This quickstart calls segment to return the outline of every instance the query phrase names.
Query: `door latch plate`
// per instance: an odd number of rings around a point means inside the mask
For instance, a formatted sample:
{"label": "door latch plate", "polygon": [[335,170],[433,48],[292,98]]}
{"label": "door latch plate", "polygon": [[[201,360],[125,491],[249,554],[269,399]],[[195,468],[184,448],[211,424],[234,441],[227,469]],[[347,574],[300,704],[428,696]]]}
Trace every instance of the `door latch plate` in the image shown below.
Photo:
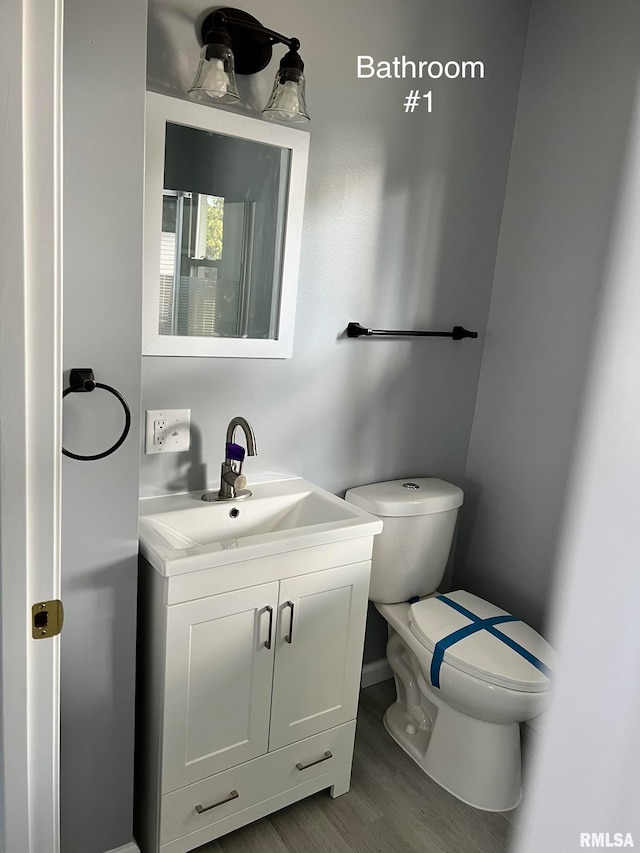
{"label": "door latch plate", "polygon": [[60,634],[63,626],[64,616],[64,610],[61,600],[48,600],[50,601],[38,602],[32,606],[32,639],[43,639],[52,637]]}

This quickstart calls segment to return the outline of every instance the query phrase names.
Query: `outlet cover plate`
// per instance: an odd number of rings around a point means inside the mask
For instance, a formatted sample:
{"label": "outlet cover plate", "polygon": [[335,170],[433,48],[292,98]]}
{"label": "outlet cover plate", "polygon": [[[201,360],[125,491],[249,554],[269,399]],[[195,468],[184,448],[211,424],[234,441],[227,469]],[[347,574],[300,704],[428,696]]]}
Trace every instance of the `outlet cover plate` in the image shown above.
{"label": "outlet cover plate", "polygon": [[145,454],[166,453],[188,451],[190,447],[190,409],[168,409],[164,410],[147,410],[145,425]]}

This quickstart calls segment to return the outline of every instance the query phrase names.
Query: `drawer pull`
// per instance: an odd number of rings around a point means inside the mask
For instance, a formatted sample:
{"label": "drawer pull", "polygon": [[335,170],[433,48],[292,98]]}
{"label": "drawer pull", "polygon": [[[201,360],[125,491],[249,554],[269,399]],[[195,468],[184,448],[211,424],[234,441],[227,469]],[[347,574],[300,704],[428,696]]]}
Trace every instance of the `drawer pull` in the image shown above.
{"label": "drawer pull", "polygon": [[237,790],[232,790],[229,795],[225,798],[208,806],[196,805],[195,809],[198,814],[201,814],[209,810],[238,798],[239,794]]}
{"label": "drawer pull", "polygon": [[325,751],[322,757],[314,761],[312,761],[306,764],[303,764],[299,762],[296,764],[296,768],[301,771],[325,761],[333,757],[331,751]]}

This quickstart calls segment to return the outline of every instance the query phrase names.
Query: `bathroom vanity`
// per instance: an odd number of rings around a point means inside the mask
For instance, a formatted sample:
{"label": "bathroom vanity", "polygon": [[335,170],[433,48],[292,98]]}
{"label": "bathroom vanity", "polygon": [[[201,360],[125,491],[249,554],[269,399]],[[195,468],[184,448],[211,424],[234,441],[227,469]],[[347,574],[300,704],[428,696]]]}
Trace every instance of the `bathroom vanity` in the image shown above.
{"label": "bathroom vanity", "polygon": [[373,541],[383,524],[369,514],[298,478],[253,486],[253,496],[244,502],[203,503],[200,493],[141,500],[140,537],[141,541],[136,808],[135,835],[143,853],[183,853],[327,787],[334,798],[349,789]]}

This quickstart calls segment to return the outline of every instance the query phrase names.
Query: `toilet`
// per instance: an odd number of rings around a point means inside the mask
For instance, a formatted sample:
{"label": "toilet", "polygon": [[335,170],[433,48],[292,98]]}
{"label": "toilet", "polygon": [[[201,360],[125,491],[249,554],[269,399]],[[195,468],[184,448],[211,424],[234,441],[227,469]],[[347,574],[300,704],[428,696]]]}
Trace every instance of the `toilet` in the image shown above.
{"label": "toilet", "polygon": [[549,701],[553,650],[535,630],[502,609],[462,589],[444,594],[437,591],[445,572],[463,492],[457,487],[438,478],[418,478],[373,484],[350,489],[344,499],[384,520],[383,532],[375,538],[369,598],[388,622],[387,658],[394,675],[397,699],[385,712],[384,725],[389,734],[432,779],[468,805],[488,811],[509,811],[517,806],[521,798],[521,765],[520,724],[543,713]]}

